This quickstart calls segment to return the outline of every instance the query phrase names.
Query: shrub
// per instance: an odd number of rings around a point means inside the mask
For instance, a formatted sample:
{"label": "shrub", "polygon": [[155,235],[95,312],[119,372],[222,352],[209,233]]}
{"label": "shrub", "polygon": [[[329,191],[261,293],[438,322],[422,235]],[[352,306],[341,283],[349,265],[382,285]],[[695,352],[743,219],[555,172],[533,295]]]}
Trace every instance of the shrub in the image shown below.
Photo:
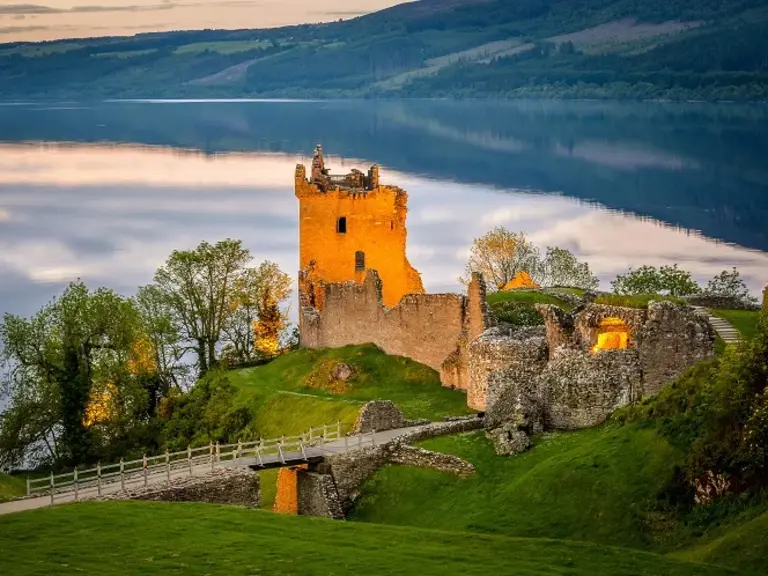
{"label": "shrub", "polygon": [[544,324],[544,319],[535,308],[533,304],[507,300],[492,305],[492,310],[499,321],[512,325],[515,327],[528,327],[542,325]]}

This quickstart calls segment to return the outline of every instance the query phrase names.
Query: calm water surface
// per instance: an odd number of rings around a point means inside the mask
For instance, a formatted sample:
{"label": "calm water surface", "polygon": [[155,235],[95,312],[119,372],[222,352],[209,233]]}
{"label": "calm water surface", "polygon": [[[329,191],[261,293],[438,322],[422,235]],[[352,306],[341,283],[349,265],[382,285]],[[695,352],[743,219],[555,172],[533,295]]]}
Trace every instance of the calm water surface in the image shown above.
{"label": "calm water surface", "polygon": [[768,109],[757,107],[651,104],[409,101],[405,102],[135,102],[0,105],[0,311],[30,315],[76,277],[129,294],[146,282],[173,249],[193,247],[203,239],[241,238],[258,260],[271,259],[293,274],[297,267],[297,202],[292,192],[295,164],[308,162],[315,143],[323,143],[331,170],[337,173],[379,162],[383,182],[400,185],[409,192],[408,255],[430,292],[456,291],[471,241],[497,224],[526,231],[537,244],[567,247],[591,263],[607,290],[610,279],[630,266],[679,263],[703,281],[727,267],[737,266],[756,293],[768,279]]}

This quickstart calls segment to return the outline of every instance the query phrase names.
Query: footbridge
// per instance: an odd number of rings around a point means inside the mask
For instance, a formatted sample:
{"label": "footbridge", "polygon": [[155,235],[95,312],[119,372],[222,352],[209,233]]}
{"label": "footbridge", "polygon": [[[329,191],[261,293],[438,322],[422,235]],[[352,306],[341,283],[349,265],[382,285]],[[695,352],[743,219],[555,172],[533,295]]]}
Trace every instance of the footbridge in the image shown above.
{"label": "footbridge", "polygon": [[371,446],[382,445],[407,432],[417,430],[420,426],[344,435],[342,423],[313,428],[301,435],[229,444],[211,443],[181,451],[127,461],[121,459],[119,463],[80,470],[27,480],[27,497],[0,505],[0,515],[71,502],[96,499],[134,487],[167,484],[179,478],[206,474],[219,468],[247,467],[257,471],[322,461],[325,457]]}

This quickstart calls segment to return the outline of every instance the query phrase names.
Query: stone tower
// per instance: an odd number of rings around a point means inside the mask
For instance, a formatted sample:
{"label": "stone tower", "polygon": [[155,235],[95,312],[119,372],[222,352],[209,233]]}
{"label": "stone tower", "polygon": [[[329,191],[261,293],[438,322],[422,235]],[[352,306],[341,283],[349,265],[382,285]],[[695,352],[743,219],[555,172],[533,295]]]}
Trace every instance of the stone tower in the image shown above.
{"label": "stone tower", "polygon": [[382,302],[388,307],[394,307],[406,293],[424,293],[420,275],[410,264],[406,256],[406,239],[407,193],[398,187],[380,185],[378,167],[373,165],[367,175],[355,169],[345,176],[330,175],[326,168],[321,146],[317,145],[312,162],[311,177],[307,179],[305,166],[297,165],[295,179],[295,194],[299,201],[300,297],[303,306],[322,308],[322,284],[353,281],[361,285],[368,269],[377,270],[383,285]]}

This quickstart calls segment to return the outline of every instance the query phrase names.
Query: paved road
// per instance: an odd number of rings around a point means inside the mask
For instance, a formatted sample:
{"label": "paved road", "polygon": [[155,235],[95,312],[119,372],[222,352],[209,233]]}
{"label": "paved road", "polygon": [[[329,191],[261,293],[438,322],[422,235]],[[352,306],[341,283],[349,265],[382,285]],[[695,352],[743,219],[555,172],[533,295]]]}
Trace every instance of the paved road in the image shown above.
{"label": "paved road", "polygon": [[[198,476],[208,473],[213,469],[237,466],[249,467],[255,470],[296,465],[328,456],[358,449],[361,447],[384,444],[407,431],[415,430],[420,427],[411,427],[347,437],[331,441],[321,445],[306,447],[303,455],[300,451],[284,452],[282,459],[276,454],[265,454],[260,460],[251,456],[232,459],[224,457],[218,462],[213,462],[206,456],[193,459],[191,468],[185,461],[176,462],[170,473],[170,481],[193,476]],[[80,487],[76,499],[74,489],[56,494],[53,504],[49,495],[14,501],[0,504],[0,515],[91,499],[99,498],[99,490],[95,485]],[[165,468],[148,473],[146,479],[141,471],[125,476],[125,488],[136,488],[145,485],[160,485],[169,483],[169,474]],[[118,477],[115,481],[102,482],[101,495],[115,494],[123,489]]]}

